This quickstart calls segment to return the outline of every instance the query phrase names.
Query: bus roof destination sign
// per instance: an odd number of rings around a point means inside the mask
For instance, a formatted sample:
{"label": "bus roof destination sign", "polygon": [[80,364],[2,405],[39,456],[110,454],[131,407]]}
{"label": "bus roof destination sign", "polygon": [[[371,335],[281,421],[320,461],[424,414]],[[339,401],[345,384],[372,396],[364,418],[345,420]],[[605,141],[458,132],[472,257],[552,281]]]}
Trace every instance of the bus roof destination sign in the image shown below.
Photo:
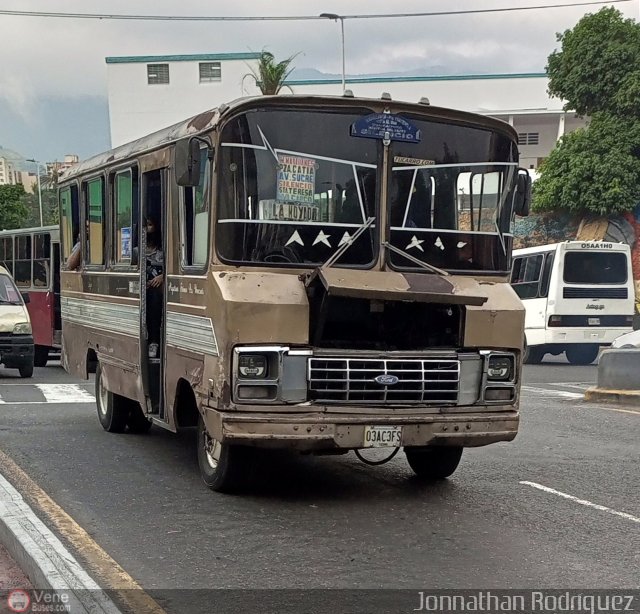
{"label": "bus roof destination sign", "polygon": [[356,137],[371,138],[382,140],[388,139],[392,141],[419,143],[421,139],[420,130],[405,118],[395,115],[384,113],[374,113],[361,118],[352,124],[351,129],[351,135]]}

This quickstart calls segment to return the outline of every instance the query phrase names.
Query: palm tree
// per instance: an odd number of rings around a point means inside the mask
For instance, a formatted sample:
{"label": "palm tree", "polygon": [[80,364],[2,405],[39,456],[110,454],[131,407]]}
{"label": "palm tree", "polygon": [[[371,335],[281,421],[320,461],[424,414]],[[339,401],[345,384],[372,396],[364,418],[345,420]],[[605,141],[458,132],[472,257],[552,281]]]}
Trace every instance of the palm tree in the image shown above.
{"label": "palm tree", "polygon": [[279,93],[283,87],[287,87],[293,92],[290,87],[284,83],[294,68],[288,68],[293,60],[298,54],[296,54],[277,63],[273,54],[263,49],[260,55],[257,68],[251,67],[251,73],[246,74],[243,79],[248,77],[254,79],[256,85],[261,91],[263,95],[275,95]]}

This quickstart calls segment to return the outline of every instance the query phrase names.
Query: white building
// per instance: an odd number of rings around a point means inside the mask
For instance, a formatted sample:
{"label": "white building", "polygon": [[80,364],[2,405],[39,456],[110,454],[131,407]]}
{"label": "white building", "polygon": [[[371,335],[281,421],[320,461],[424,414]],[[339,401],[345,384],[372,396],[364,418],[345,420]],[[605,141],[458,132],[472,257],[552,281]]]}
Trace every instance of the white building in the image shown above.
{"label": "white building", "polygon": [[[202,55],[107,57],[109,109],[112,147],[117,146],[242,96],[260,94],[254,80],[246,77],[257,64],[259,53],[227,53]],[[547,93],[548,80],[545,73],[523,73],[517,74],[454,75],[447,76],[346,78],[346,86],[357,97],[380,97],[382,92],[389,92],[394,100],[417,101],[426,96],[434,106],[450,107],[496,117],[513,125],[518,132],[522,166],[535,169],[551,150],[560,136],[586,124],[583,120],[563,111],[563,101],[549,97]],[[287,84],[295,94],[317,94],[342,95],[341,79],[321,80],[288,80]]]}
{"label": "white building", "polygon": [[8,159],[4,157],[0,157],[0,185],[14,185],[20,182],[19,177],[20,173],[15,168],[13,163]]}

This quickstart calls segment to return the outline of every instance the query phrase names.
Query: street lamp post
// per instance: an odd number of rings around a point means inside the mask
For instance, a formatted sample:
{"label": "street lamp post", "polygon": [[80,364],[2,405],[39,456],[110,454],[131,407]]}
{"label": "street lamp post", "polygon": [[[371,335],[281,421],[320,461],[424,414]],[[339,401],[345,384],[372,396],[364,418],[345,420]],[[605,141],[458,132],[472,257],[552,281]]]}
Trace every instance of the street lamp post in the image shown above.
{"label": "street lamp post", "polygon": [[36,169],[38,190],[39,206],[40,226],[43,227],[43,215],[42,200],[42,196],[40,176],[39,167],[40,169],[40,164],[37,160],[33,159],[27,159],[28,162],[32,162],[36,165]]}
{"label": "street lamp post", "polygon": [[340,15],[332,13],[324,13],[320,14],[320,18],[325,18],[333,20],[337,22],[339,19],[341,26],[341,42],[342,64],[342,90],[344,94],[346,88],[345,81],[345,48],[344,25],[344,17]]}

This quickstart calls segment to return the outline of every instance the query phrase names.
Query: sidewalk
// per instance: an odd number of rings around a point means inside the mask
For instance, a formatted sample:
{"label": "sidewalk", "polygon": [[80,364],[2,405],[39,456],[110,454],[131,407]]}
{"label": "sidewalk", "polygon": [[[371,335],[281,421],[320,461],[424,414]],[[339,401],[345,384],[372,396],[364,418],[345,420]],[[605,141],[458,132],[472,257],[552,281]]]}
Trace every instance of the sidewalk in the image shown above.
{"label": "sidewalk", "polygon": [[32,585],[24,573],[2,545],[0,545],[0,592],[10,591],[14,589],[31,589]]}

